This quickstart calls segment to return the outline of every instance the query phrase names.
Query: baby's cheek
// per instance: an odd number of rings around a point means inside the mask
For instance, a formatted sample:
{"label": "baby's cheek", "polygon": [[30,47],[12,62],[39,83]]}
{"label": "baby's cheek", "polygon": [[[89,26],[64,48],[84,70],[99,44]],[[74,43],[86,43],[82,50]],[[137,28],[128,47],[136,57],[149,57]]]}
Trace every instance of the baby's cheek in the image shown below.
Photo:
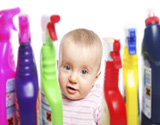
{"label": "baby's cheek", "polygon": [[58,78],[61,89],[64,83],[64,79],[62,74],[59,74]]}
{"label": "baby's cheek", "polygon": [[91,89],[89,88],[91,87],[85,86],[82,88],[81,89],[81,94],[83,97],[87,96]]}

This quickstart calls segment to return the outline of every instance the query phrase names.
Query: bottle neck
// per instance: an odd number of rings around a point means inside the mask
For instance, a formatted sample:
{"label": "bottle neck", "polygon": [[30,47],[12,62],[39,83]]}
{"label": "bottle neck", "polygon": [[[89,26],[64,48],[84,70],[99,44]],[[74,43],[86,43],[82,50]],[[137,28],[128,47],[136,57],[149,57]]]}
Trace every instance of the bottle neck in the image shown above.
{"label": "bottle neck", "polygon": [[36,67],[35,66],[34,58],[32,48],[30,44],[20,44],[19,51],[18,50],[18,55],[17,74],[18,72],[20,76],[28,76],[33,75],[34,72]]}
{"label": "bottle neck", "polygon": [[119,69],[115,69],[114,64],[112,61],[106,61],[105,74],[104,78],[105,76],[104,81],[104,89],[118,89],[118,83]]}

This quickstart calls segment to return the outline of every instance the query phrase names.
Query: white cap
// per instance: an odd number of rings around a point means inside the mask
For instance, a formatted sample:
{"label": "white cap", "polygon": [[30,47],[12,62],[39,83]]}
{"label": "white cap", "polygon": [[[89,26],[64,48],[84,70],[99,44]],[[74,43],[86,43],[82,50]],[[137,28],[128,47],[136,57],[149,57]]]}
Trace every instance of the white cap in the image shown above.
{"label": "white cap", "polygon": [[114,38],[109,37],[103,38],[104,42],[103,41],[104,46],[103,50],[104,48],[104,59],[107,61],[113,61],[112,56],[111,58],[110,52],[114,50],[113,49]]}
{"label": "white cap", "polygon": [[44,15],[43,15],[41,19],[41,23],[42,33],[42,40],[44,44],[45,42],[46,35],[47,25],[49,21],[50,23],[50,16]]}

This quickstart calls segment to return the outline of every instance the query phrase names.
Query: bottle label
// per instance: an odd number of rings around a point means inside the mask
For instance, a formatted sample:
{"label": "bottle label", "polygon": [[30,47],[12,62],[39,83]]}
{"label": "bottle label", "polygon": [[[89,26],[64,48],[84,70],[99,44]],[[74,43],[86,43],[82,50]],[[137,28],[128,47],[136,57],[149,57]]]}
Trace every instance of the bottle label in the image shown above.
{"label": "bottle label", "polygon": [[16,116],[15,114],[16,118],[16,125],[20,125],[19,112],[19,107],[17,98],[17,94],[15,92],[15,99],[16,111]]}
{"label": "bottle label", "polygon": [[41,95],[41,105],[42,119],[42,125],[52,125],[52,112],[50,107],[47,101],[43,92],[42,90]]}
{"label": "bottle label", "polygon": [[110,117],[108,108],[107,104],[105,100],[105,98],[103,98],[102,103],[102,125],[110,125]]}
{"label": "bottle label", "polygon": [[152,89],[152,82],[151,84],[152,76],[152,70],[150,64],[148,60],[144,60],[144,79],[143,83],[144,81],[143,88],[143,104],[142,108],[143,112],[146,116],[147,117],[150,119],[151,117],[151,106],[152,106],[151,102],[152,98],[151,99]]}
{"label": "bottle label", "polygon": [[15,125],[15,79],[13,78],[14,79],[9,79],[6,83],[6,104],[7,118],[7,125]]}
{"label": "bottle label", "polygon": [[[20,119],[19,108],[18,101],[16,93],[15,94],[15,111],[16,109],[15,113],[16,123],[15,125],[20,125]],[[40,105],[39,107],[40,103],[39,92],[38,90],[38,94],[36,106],[36,112],[37,116],[36,114],[37,119],[36,117],[37,121],[37,125],[41,125],[41,121],[40,112]],[[11,123],[10,125],[12,125]]]}
{"label": "bottle label", "polygon": [[37,98],[36,109],[37,121],[37,125],[41,125],[40,116],[40,102],[39,91],[38,89],[38,94]]}

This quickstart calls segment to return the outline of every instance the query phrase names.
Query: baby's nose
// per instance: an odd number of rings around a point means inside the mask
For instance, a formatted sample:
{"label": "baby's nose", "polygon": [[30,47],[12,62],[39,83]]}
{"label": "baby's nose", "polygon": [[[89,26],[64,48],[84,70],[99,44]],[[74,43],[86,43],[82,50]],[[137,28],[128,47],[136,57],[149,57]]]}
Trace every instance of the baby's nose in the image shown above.
{"label": "baby's nose", "polygon": [[69,82],[73,84],[77,84],[78,82],[78,74],[76,73],[72,73],[69,78]]}

